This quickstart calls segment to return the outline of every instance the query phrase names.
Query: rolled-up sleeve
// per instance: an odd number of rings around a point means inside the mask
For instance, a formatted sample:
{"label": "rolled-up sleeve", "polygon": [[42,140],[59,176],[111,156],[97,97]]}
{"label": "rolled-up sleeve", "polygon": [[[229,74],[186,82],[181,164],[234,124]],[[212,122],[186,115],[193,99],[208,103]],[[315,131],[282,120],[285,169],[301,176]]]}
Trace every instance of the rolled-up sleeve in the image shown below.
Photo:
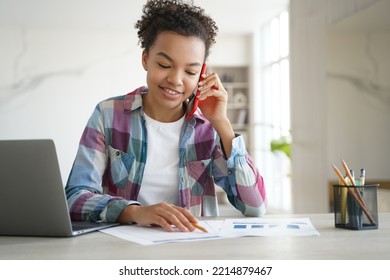
{"label": "rolled-up sleeve", "polygon": [[229,158],[226,160],[221,151],[216,151],[215,158],[215,177],[217,185],[223,188],[227,195],[228,199],[232,205],[240,211],[243,215],[250,216],[263,216],[266,212],[266,192],[263,178],[254,163],[252,159],[247,152],[244,140],[241,135],[237,135],[233,140],[232,145],[232,150]]}

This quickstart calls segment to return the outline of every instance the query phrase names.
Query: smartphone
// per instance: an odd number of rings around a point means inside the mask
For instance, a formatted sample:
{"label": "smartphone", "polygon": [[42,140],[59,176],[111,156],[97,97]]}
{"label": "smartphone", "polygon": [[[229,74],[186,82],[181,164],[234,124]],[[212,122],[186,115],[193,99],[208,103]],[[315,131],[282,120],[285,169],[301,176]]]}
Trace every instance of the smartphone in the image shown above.
{"label": "smartphone", "polygon": [[[201,91],[200,91],[197,86],[195,93],[192,94],[189,100],[186,111],[186,115],[185,119],[187,120],[191,118],[192,116],[196,111],[198,107],[199,100],[197,97],[200,95]],[[199,82],[203,80],[202,75],[206,73],[207,64],[206,66],[205,62],[202,66],[201,72],[200,75]]]}

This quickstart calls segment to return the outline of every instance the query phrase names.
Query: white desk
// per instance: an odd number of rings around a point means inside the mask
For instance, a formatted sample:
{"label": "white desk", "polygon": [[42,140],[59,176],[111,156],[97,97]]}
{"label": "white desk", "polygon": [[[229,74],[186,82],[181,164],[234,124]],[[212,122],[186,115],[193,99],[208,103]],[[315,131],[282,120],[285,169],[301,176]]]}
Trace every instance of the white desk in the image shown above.
{"label": "white desk", "polygon": [[145,246],[130,242],[98,232],[82,235],[77,237],[63,238],[14,237],[0,236],[0,259],[6,260],[55,259],[59,260],[68,259],[78,260],[83,259],[93,260],[98,259],[134,259],[138,260],[159,259],[182,259],[186,260],[193,259],[242,259],[285,260],[291,259],[304,260],[313,259],[318,260],[325,259],[334,260],[351,259],[390,260],[390,213],[379,213],[379,229],[358,231],[334,228],[334,214],[290,215],[267,215],[267,217],[309,217],[312,223],[320,233],[320,236],[298,237],[249,237],[201,241],[184,243],[175,243]]}

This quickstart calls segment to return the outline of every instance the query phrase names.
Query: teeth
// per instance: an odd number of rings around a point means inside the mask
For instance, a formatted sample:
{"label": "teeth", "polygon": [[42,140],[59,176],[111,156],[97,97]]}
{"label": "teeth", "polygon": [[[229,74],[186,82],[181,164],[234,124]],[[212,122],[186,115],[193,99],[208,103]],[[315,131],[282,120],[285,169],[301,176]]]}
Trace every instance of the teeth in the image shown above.
{"label": "teeth", "polygon": [[173,95],[179,94],[180,93],[166,88],[164,88],[165,91],[170,94]]}

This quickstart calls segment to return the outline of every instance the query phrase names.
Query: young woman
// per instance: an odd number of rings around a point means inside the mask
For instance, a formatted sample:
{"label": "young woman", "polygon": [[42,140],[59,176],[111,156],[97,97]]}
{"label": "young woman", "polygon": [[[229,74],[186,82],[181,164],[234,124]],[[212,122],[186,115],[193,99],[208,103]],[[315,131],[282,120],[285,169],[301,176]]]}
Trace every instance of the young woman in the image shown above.
{"label": "young woman", "polygon": [[[200,8],[181,1],[150,1],[144,6],[142,17],[136,24],[140,44],[142,48],[142,64],[146,72],[147,86],[138,88],[126,95],[111,98],[98,104],[89,120],[81,138],[79,148],[66,187],[66,191],[72,219],[109,222],[134,223],[141,225],[158,225],[171,232],[174,225],[181,231],[193,231],[196,217],[218,215],[218,205],[216,197],[216,184],[226,192],[229,202],[246,216],[260,216],[266,212],[266,198],[263,180],[247,152],[242,136],[235,134],[226,115],[228,95],[216,73],[206,73],[198,83],[202,67],[208,56],[210,48],[214,43],[218,28],[213,20]],[[189,119],[185,118],[189,98],[197,87],[201,90],[199,109]]]}

